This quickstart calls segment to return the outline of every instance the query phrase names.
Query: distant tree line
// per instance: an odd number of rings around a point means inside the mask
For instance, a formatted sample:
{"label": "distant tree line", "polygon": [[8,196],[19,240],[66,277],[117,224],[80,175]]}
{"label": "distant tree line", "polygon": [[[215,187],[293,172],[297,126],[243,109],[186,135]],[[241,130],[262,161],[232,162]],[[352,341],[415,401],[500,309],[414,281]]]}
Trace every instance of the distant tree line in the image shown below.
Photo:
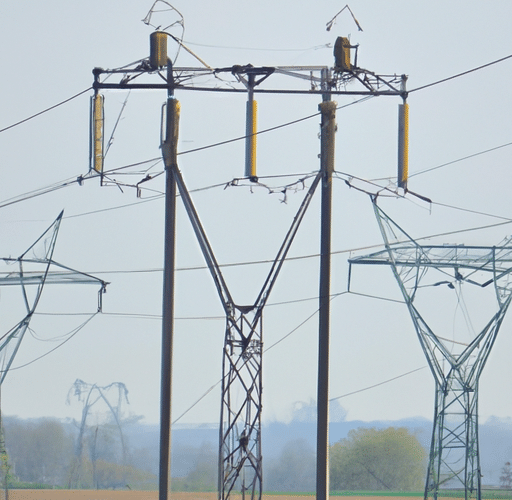
{"label": "distant tree line", "polygon": [[[391,427],[386,429],[360,428],[350,431],[347,437],[330,446],[330,487],[332,491],[362,490],[367,491],[419,491],[424,487],[427,453],[415,435],[405,428],[395,428]],[[301,438],[286,444],[278,457],[268,460],[264,458],[264,490],[271,492],[311,492],[315,490],[316,478],[316,464],[315,451],[309,443]],[[173,490],[178,491],[217,491],[217,453],[211,446],[204,445],[187,475],[181,478],[173,480]]]}
{"label": "distant tree line", "polygon": [[[126,440],[121,447],[116,424],[107,424],[88,427],[82,436],[82,445],[78,446],[78,426],[61,422],[55,419],[24,420],[14,417],[4,418],[5,438],[10,465],[9,470],[11,481],[75,488],[100,489],[116,488],[153,489],[157,487],[157,477],[148,470],[157,458],[149,454],[157,454],[157,450],[132,450]],[[330,449],[330,483],[332,491],[367,490],[417,491],[423,488],[426,466],[426,452],[416,437],[405,428],[390,428],[385,429],[361,428],[350,431],[347,437],[332,445]],[[315,490],[316,474],[315,450],[306,440],[299,439],[287,442],[278,456],[264,459],[264,491],[287,492],[310,492]],[[184,475],[171,481],[173,491],[217,491],[218,469],[217,447],[208,442],[199,447],[187,446],[173,450],[173,456],[186,465]],[[510,477],[508,469],[502,476]]]}
{"label": "distant tree line", "polygon": [[[141,469],[136,456],[122,456],[114,426],[109,423],[87,429],[82,438],[82,446],[78,446],[77,440],[78,434],[76,427],[71,424],[65,424],[56,419],[47,418],[34,420],[23,420],[16,417],[3,418],[6,449],[9,462],[10,479],[12,487],[18,482],[64,487],[96,489],[121,488],[145,489],[154,488],[156,484],[156,477],[148,471]],[[77,449],[82,449],[78,456]]]}

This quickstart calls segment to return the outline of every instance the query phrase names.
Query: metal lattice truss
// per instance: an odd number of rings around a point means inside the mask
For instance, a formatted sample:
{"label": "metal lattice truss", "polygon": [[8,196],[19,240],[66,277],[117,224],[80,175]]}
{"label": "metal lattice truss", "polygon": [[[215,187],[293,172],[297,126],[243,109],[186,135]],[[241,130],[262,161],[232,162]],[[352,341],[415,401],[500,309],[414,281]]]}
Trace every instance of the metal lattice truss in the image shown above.
{"label": "metal lattice truss", "polygon": [[[435,380],[436,388],[434,422],[424,499],[431,497],[436,498],[441,489],[464,489],[466,498],[481,498],[481,490],[478,435],[478,389],[479,379],[512,298],[512,284],[510,277],[512,270],[512,240],[507,240],[500,246],[490,247],[457,245],[421,246],[410,237],[379,208],[374,199],[374,209],[385,244],[385,250],[349,260],[350,264],[388,265],[392,269],[412,318],[420,342]],[[469,288],[475,290],[482,301],[468,313],[481,313],[485,301],[482,297],[491,293],[492,318],[478,330],[474,330],[470,321],[463,341],[445,338],[435,334],[418,309],[416,304],[421,301],[421,295],[431,293],[429,300],[436,304],[436,312],[440,310],[445,298],[441,292],[448,294],[457,294],[458,306],[463,302],[462,295]]]}
{"label": "metal lattice truss", "polygon": [[[83,404],[82,415],[75,453],[75,459],[71,468],[68,484],[69,488],[79,488],[81,485],[81,479],[83,472],[84,453],[85,435],[87,428],[87,419],[90,414],[91,408],[99,402],[103,402],[108,408],[108,415],[116,424],[119,434],[121,444],[122,458],[122,464],[125,465],[127,458],[127,449],[122,427],[122,406],[123,402],[129,404],[128,397],[128,391],[124,383],[119,382],[115,382],[105,386],[99,386],[96,384],[89,384],[80,379],[76,379],[68,394],[67,403],[69,404],[71,400],[71,396],[75,396]],[[99,485],[95,476],[95,463],[96,458],[95,454],[96,442],[96,437],[93,442],[91,457],[93,464],[93,482],[96,488]],[[96,425],[96,434],[98,429]]]}
{"label": "metal lattice truss", "polygon": [[235,303],[225,282],[223,276],[179,170],[175,165],[173,171],[180,194],[209,269],[214,281],[226,315],[226,330],[223,354],[220,438],[219,447],[219,499],[226,500],[233,493],[241,491],[243,499],[247,493],[252,498],[261,499],[262,491],[261,420],[262,398],[262,360],[263,344],[262,318],[263,310],[283,263],[308,207],[321,177],[321,172],[317,174],[296,215],[255,302],[251,305],[242,306]]}
{"label": "metal lattice truss", "polygon": [[18,258],[3,258],[2,260],[8,269],[0,274],[0,286],[21,286],[26,315],[23,319],[0,338],[0,361],[1,367],[0,384],[3,382],[11,366],[39,302],[44,287],[48,284],[94,284],[100,287],[98,298],[98,311],[101,311],[101,301],[102,295],[106,288],[107,283],[97,278],[62,265],[53,260],[54,249],[63,213],[62,211],[53,224]]}

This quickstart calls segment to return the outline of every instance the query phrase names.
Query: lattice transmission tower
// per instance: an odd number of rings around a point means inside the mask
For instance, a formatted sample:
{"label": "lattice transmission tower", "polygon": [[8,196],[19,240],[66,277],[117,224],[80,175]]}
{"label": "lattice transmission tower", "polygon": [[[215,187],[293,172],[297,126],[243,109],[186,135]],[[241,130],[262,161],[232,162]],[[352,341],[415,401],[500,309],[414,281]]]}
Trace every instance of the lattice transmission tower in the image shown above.
{"label": "lattice transmission tower", "polygon": [[[68,483],[69,488],[80,488],[83,474],[84,462],[87,458],[84,454],[85,435],[87,430],[87,421],[90,416],[92,407],[98,403],[103,403],[108,409],[107,415],[113,422],[117,428],[120,440],[121,450],[121,461],[122,465],[126,465],[127,457],[127,448],[122,426],[122,403],[129,403],[128,398],[128,391],[124,383],[119,382],[115,382],[105,386],[100,386],[96,384],[89,384],[80,379],[76,379],[68,393],[67,403],[69,404],[72,396],[76,397],[83,405],[82,414],[75,452],[75,459],[72,465]],[[96,446],[98,426],[93,440],[91,453],[93,484],[95,488],[99,488],[99,480],[97,476],[96,465],[97,455]],[[121,479],[121,486],[126,485],[126,479],[124,471]]]}
{"label": "lattice transmission tower", "polygon": [[[80,272],[57,262],[53,258],[55,247],[63,213],[62,211],[57,218],[43,234],[37,238],[33,244],[17,258],[7,257],[1,259],[2,268],[0,272],[0,286],[20,287],[24,314],[22,319],[0,337],[0,388],[3,383],[20,348],[22,342],[39,303],[45,286],[51,284],[93,284],[99,286],[98,297],[98,308],[97,312],[101,312],[102,304],[102,295],[105,291],[108,283],[88,274]],[[0,481],[4,481],[5,497],[9,497],[7,479],[9,471],[8,457],[5,444],[2,420],[2,413],[0,408],[0,470],[4,476]]]}
{"label": "lattice transmission tower", "polygon": [[[435,406],[433,428],[424,497],[437,499],[443,491],[463,489],[465,499],[472,498],[481,499],[481,475],[478,436],[478,407],[479,379],[493,346],[512,297],[512,242],[509,238],[496,247],[454,245],[422,246],[415,241],[381,210],[374,199],[373,206],[385,244],[385,250],[349,260],[350,264],[386,265],[391,267],[411,316],[421,346],[435,380]],[[466,320],[462,331],[453,332],[453,338],[440,337],[434,330],[446,331],[447,326],[440,313],[446,304],[462,309]],[[436,309],[427,322],[426,317],[420,310],[432,308]],[[482,321],[481,316],[484,309],[491,310],[490,317]],[[478,328],[473,327],[479,319],[481,323]]]}
{"label": "lattice transmission tower", "polygon": [[91,284],[99,286],[98,299],[98,313],[102,309],[102,295],[106,289],[107,283],[100,279],[58,263],[53,259],[53,255],[63,214],[62,211],[57,218],[45,232],[22,254],[18,258],[6,257],[2,259],[5,269],[0,272],[0,286],[20,286],[26,315],[19,322],[0,338],[0,384],[3,382],[11,366],[39,303],[44,287],[50,284]]}
{"label": "lattice transmission tower", "polygon": [[[261,439],[262,315],[264,306],[317,184],[321,193],[318,380],[317,429],[317,500],[325,500],[329,494],[328,455],[328,405],[330,305],[331,215],[337,104],[332,99],[335,95],[358,96],[364,99],[380,96],[400,97],[403,103],[399,105],[399,153],[398,186],[407,188],[407,145],[408,113],[406,75],[381,75],[357,66],[358,46],[352,45],[347,37],[338,37],[334,47],[334,66],[255,66],[235,64],[225,67],[212,67],[187,47],[183,40],[184,17],[167,0],[156,0],[144,21],[156,30],[150,34],[150,56],[116,69],[95,68],[91,109],[90,176],[99,176],[102,186],[116,182],[104,168],[105,140],[104,92],[111,90],[167,90],[167,99],[164,110],[161,146],[165,168],[165,232],[162,331],[159,500],[167,500],[170,488],[171,405],[174,305],[176,222],[176,201],[178,188],[226,313],[226,331],[224,343],[219,456],[219,499],[226,500],[237,491],[261,499],[262,487]],[[199,92],[247,93],[245,133],[245,178],[250,182],[258,182],[256,158],[257,120],[257,103],[255,98],[259,93],[317,96],[323,101],[319,104],[320,126],[320,169],[299,210],[255,302],[249,305],[238,305],[230,294],[180,173],[177,158],[180,105],[174,94],[185,90]],[[201,67],[176,66],[177,54],[182,48],[200,63]],[[288,78],[299,79],[306,83],[306,88],[289,88]],[[170,16],[164,24],[151,20],[160,11]],[[175,42],[175,57],[168,57],[167,40]],[[139,184],[153,178],[149,174],[136,184],[139,193]]]}
{"label": "lattice transmission tower", "polygon": [[317,173],[306,195],[295,216],[254,304],[240,305],[235,302],[226,283],[177,165],[173,165],[174,176],[186,210],[221,300],[226,316],[226,325],[223,354],[221,400],[221,419],[219,442],[219,498],[224,499],[239,490],[244,499],[247,493],[252,498],[262,498],[262,465],[261,442],[263,330],[262,324],[263,310],[296,234],[322,176],[321,172]]}

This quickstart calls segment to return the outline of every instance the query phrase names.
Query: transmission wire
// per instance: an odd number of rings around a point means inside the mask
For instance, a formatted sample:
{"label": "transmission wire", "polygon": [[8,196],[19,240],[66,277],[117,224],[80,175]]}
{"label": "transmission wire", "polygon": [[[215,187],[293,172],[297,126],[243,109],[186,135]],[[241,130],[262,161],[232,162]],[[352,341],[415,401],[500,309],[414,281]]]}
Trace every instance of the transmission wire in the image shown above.
{"label": "transmission wire", "polygon": [[434,86],[451,80],[471,73],[501,62],[506,60],[512,58],[512,54],[493,61],[472,69],[468,70],[432,83],[424,85],[408,91],[410,93],[425,89]]}
{"label": "transmission wire", "polygon": [[90,87],[78,93],[73,96],[62,101],[52,106],[30,116],[22,120],[4,128],[0,129],[0,133],[8,130],[19,125],[28,121],[49,111],[54,109],[68,102],[93,89],[93,87]]}
{"label": "transmission wire", "polygon": [[0,373],[10,372],[8,371],[17,370],[26,367],[47,356],[59,348],[70,340],[83,328],[98,314],[101,312],[95,312],[83,323],[71,331],[68,335],[69,335],[65,340],[55,347],[40,356],[33,359],[25,364],[14,367],[15,368],[11,367],[7,370],[0,370]]}

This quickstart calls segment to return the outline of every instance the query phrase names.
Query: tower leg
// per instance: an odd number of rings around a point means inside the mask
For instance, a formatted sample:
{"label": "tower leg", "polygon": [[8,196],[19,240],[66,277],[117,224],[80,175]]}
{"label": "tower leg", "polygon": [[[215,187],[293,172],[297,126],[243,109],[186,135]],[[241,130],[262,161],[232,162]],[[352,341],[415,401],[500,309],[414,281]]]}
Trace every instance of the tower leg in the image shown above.
{"label": "tower leg", "polygon": [[219,465],[219,500],[227,500],[234,491],[241,492],[242,498],[261,499],[262,489],[261,425],[262,395],[262,341],[261,314],[257,317],[255,326],[248,319],[242,312],[235,322],[234,318],[228,317],[223,357],[223,373]]}
{"label": "tower leg", "polygon": [[461,377],[461,369],[453,368],[449,373],[442,384],[437,384],[436,391],[436,406],[425,492],[425,500],[429,498],[437,499],[442,490],[461,489],[465,491],[465,499],[481,499],[480,469],[477,428],[477,406],[478,392],[477,387],[470,387],[467,380]]}

